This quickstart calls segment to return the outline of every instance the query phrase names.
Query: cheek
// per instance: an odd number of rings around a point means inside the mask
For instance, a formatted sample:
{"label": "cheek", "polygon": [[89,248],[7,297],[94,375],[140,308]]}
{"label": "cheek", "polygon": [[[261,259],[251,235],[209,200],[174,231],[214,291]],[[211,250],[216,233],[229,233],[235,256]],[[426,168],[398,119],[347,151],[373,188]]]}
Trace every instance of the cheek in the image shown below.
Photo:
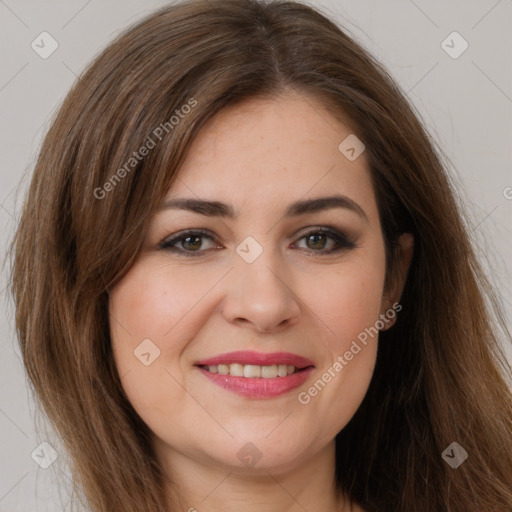
{"label": "cheek", "polygon": [[317,435],[334,436],[350,421],[363,400],[373,375],[378,347],[378,332],[375,327],[382,311],[382,297],[385,274],[384,254],[383,249],[376,245],[361,257],[354,259],[334,272],[330,269],[315,274],[314,286],[309,287],[308,296],[308,304],[315,316],[321,320],[322,334],[318,336],[318,342],[323,344],[325,356],[314,381],[299,390],[298,401],[305,410],[304,413],[323,420],[322,432]]}
{"label": "cheek", "polygon": [[128,397],[134,406],[158,408],[160,394],[165,387],[168,394],[173,375],[181,383],[180,356],[197,328],[197,318],[194,320],[194,307],[207,292],[211,285],[187,272],[177,272],[165,268],[165,263],[141,260],[132,267],[129,272],[110,293],[109,313],[112,348],[117,369]]}
{"label": "cheek", "polygon": [[382,259],[375,255],[379,255],[379,251],[374,249],[373,253],[363,255],[338,268],[334,271],[328,268],[315,274],[314,283],[307,288],[307,303],[325,327],[325,338],[331,350],[335,350],[342,353],[349,349],[352,340],[356,339],[366,329],[374,326],[382,310],[382,298],[385,273],[385,266]]}
{"label": "cheek", "polygon": [[161,338],[170,331],[184,318],[194,305],[207,290],[206,284],[202,281],[194,278],[193,273],[183,272],[173,272],[155,264],[146,264],[142,261],[136,264],[110,294],[110,313],[112,318],[134,337],[143,339],[149,337]]}
{"label": "cheek", "polygon": [[331,300],[324,303],[325,310],[322,318],[328,328],[323,329],[323,351],[325,355],[314,378],[298,391],[297,400],[304,416],[308,418],[321,418],[321,425],[315,428],[314,435],[326,442],[331,439],[348,424],[360,406],[366,394],[374,372],[378,345],[378,334],[372,330],[372,336],[367,335],[378,319],[380,302],[379,293],[373,292],[359,279],[343,281],[347,288],[332,295]]}
{"label": "cheek", "polygon": [[171,266],[165,258],[142,259],[133,266],[128,273],[110,293],[110,324],[112,344],[118,367],[132,368],[135,362],[134,353],[143,340],[150,339],[158,348],[160,354],[155,363],[176,366],[181,354],[211,313],[209,303],[212,289],[225,273],[225,269],[210,268],[200,272],[193,264],[188,268]]}
{"label": "cheek", "polygon": [[[186,399],[181,386],[184,379],[180,362],[180,356],[197,329],[197,320],[194,316],[194,307],[212,285],[208,280],[195,278],[191,272],[177,272],[170,267],[165,268],[165,262],[141,260],[135,264],[110,293],[110,332],[115,363],[125,392],[134,409],[150,428],[165,432],[167,428],[179,427],[186,423]],[[173,404],[174,413],[169,415],[169,404]]]}

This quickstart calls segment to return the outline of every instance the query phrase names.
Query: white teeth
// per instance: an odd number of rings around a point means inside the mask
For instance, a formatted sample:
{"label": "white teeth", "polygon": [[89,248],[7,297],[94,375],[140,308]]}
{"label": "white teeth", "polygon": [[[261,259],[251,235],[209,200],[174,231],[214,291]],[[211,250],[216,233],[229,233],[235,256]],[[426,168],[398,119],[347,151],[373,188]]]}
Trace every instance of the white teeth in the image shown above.
{"label": "white teeth", "polygon": [[261,369],[261,377],[266,378],[274,378],[278,376],[278,369],[277,365],[271,365],[269,366],[262,366]]}
{"label": "white teeth", "polygon": [[229,365],[229,374],[233,376],[237,376],[240,377],[244,376],[245,370],[243,365],[241,364],[233,364]]}
{"label": "white teeth", "polygon": [[285,377],[296,372],[296,367],[292,365],[283,365],[285,364],[264,366],[254,365],[244,365],[237,363],[230,364],[211,365],[203,367],[212,373],[217,373],[223,375],[229,375],[248,378],[266,378]]}
{"label": "white teeth", "polygon": [[279,377],[283,377],[287,375],[288,374],[287,365],[278,365],[277,372]]}
{"label": "white teeth", "polygon": [[[261,366],[251,365],[244,365],[243,368],[243,376],[248,378],[261,377]],[[230,368],[231,368],[235,365],[231,365]]]}

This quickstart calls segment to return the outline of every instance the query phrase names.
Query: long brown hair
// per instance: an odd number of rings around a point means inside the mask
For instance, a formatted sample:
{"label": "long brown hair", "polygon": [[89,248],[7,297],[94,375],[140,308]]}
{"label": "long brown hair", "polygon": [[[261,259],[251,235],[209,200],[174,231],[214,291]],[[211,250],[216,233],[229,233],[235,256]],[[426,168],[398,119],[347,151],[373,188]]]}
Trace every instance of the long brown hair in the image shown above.
{"label": "long brown hair", "polygon": [[[222,109],[246,99],[292,92],[321,99],[336,114],[347,116],[366,148],[386,244],[389,276],[395,271],[397,237],[407,230],[415,235],[415,252],[401,301],[403,309],[395,327],[380,334],[377,362],[370,388],[355,416],[336,438],[336,472],[339,489],[370,512],[512,511],[512,402],[508,379],[512,372],[499,345],[500,337],[511,342],[502,315],[479,263],[436,145],[427,134],[415,112],[381,64],[337,26],[313,8],[294,2],[243,0],[190,1],[166,7],[126,30],[96,58],[67,95],[43,142],[11,251],[13,259],[12,290],[15,302],[17,331],[26,369],[38,399],[69,451],[76,479],[94,512],[166,511],[163,473],[151,446],[149,429],[135,412],[124,393],[113,360],[109,336],[108,289],[124,275],[138,255],[151,215],[173,182],[193,140],[204,123]],[[470,455],[456,470],[449,466],[440,454],[455,441]],[[133,157],[150,139],[155,143],[144,157]]]}

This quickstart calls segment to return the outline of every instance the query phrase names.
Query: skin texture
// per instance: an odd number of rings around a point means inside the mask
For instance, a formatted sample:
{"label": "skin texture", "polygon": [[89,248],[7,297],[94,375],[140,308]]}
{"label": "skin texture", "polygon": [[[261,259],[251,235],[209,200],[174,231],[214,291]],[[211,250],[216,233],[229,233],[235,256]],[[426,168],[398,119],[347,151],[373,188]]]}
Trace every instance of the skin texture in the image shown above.
{"label": "skin texture", "polygon": [[[156,452],[172,482],[179,483],[186,507],[207,510],[248,511],[351,510],[334,489],[334,438],[356,412],[368,388],[376,360],[377,340],[375,336],[306,406],[298,401],[298,393],[308,389],[351,345],[358,335],[377,321],[399,298],[404,280],[397,279],[394,289],[384,292],[385,251],[374,192],[364,154],[350,162],[337,148],[351,132],[349,125],[338,122],[321,103],[309,96],[288,94],[276,99],[254,99],[223,111],[204,125],[166,198],[197,198],[220,201],[231,205],[238,215],[235,219],[206,216],[182,210],[161,209],[152,219],[140,258],[110,293],[111,335],[115,359],[125,392],[134,408],[153,432]],[[238,396],[211,383],[194,364],[199,360],[234,350],[287,351],[312,359],[315,369],[303,386],[273,399],[257,399]],[[346,195],[364,209],[367,219],[344,207],[284,219],[284,211],[293,201],[333,195]],[[206,229],[211,237],[178,242],[177,248],[202,255],[189,258],[158,247],[161,241],[188,229]],[[331,226],[347,236],[356,245],[323,256],[320,251],[337,247],[335,240],[304,237],[322,226]],[[148,367],[133,356],[138,344],[149,337],[161,353]],[[235,249],[250,235],[264,250],[252,264],[243,260]],[[245,465],[236,454],[248,441],[254,444],[262,457],[252,468]],[[412,240],[403,238],[402,269],[406,273],[412,253]]]}

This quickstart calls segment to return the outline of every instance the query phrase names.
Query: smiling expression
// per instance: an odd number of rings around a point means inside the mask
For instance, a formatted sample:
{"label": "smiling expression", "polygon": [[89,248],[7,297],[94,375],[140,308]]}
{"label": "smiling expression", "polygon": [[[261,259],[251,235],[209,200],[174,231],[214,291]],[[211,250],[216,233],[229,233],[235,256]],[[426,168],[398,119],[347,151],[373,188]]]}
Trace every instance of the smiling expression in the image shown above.
{"label": "smiling expression", "polygon": [[[298,403],[297,394],[312,385],[348,348],[364,329],[373,325],[395,300],[384,293],[385,250],[373,186],[364,153],[351,162],[337,148],[352,132],[314,98],[289,94],[278,99],[256,98],[220,112],[202,128],[163,203],[152,218],[142,251],[134,265],[110,293],[111,337],[115,359],[124,390],[134,408],[151,430],[159,453],[178,454],[212,464],[242,467],[237,451],[247,442],[252,442],[263,456],[258,466],[282,471],[321,451],[350,420],[362,402],[372,377],[377,354],[377,338],[368,343],[310,404]],[[144,353],[145,363],[133,353]]]}

